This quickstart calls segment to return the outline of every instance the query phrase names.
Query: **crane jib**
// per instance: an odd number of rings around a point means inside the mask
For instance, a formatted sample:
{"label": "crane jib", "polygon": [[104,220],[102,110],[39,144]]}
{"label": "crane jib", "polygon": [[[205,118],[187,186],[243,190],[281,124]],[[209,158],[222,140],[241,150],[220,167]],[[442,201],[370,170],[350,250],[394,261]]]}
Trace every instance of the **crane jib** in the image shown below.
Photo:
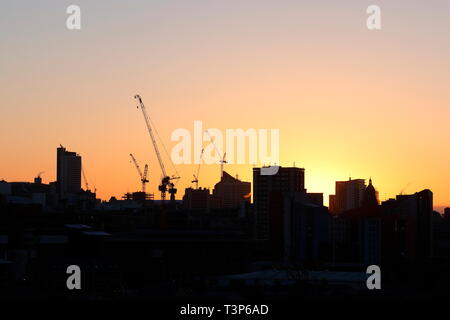
{"label": "crane jib", "polygon": [[[165,167],[161,157],[157,143],[152,129],[151,122],[146,110],[144,103],[139,95],[133,96],[138,100],[140,105],[149,134],[160,166],[163,177],[161,183],[161,184],[158,188],[161,192],[162,201],[164,200],[166,191],[168,191],[171,197],[171,200],[175,200],[175,194],[177,190],[172,182],[169,181],[179,179],[179,176],[174,176],[170,177],[167,175]],[[165,150],[164,144],[161,142],[164,149]]]}

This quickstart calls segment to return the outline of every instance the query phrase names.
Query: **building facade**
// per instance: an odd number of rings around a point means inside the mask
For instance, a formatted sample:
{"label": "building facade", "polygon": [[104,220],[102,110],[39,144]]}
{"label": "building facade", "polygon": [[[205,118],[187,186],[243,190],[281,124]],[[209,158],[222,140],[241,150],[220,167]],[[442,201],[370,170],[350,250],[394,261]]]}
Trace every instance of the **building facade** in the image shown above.
{"label": "building facade", "polygon": [[242,181],[237,178],[232,177],[231,175],[224,171],[220,181],[216,184],[215,184],[212,196],[212,207],[219,208],[236,208],[240,206],[243,202],[249,202],[251,194],[251,183]]}
{"label": "building facade", "polygon": [[272,192],[279,192],[283,193],[294,192],[301,192],[306,193],[304,181],[304,169],[295,167],[280,167],[277,173],[273,175],[261,175],[261,168],[253,168],[253,200],[255,207],[255,238],[261,240],[268,240],[270,232],[270,219],[269,215],[270,203],[270,196]]}
{"label": "building facade", "polygon": [[335,194],[334,196],[330,196],[330,202],[329,206],[332,213],[336,214],[353,209],[360,208],[362,205],[363,198],[366,187],[364,179],[351,179],[351,178],[347,181],[336,181]]}
{"label": "building facade", "polygon": [[66,150],[63,146],[57,147],[57,176],[58,192],[60,195],[60,197],[65,197],[67,194],[80,192],[81,188],[81,177],[82,163],[81,156],[74,152],[70,152]]}

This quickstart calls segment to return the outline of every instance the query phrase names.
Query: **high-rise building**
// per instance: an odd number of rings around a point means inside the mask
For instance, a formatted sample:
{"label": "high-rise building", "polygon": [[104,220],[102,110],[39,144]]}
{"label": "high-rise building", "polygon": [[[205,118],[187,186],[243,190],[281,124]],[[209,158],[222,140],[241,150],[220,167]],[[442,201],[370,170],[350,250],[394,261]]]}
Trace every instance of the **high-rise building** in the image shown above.
{"label": "high-rise building", "polygon": [[376,191],[370,179],[369,185],[364,190],[360,206],[352,209],[346,210],[334,216],[331,229],[333,244],[333,262],[362,264],[363,265],[378,264],[381,260],[381,239],[382,215],[378,200]]}
{"label": "high-rise building", "polygon": [[57,177],[58,193],[63,196],[70,193],[78,193],[81,189],[81,166],[82,164],[80,156],[74,152],[69,152],[62,145],[57,148]]}
{"label": "high-rise building", "polygon": [[270,219],[269,215],[270,203],[270,194],[273,192],[289,193],[287,192],[301,192],[306,193],[304,182],[304,169],[295,167],[280,167],[277,173],[273,175],[261,175],[261,168],[253,168],[253,200],[255,207],[255,235],[257,239],[266,240],[269,238],[270,230]]}
{"label": "high-rise building", "polygon": [[249,202],[251,195],[251,182],[245,182],[233,177],[224,171],[220,181],[215,185],[212,196],[212,207],[219,208],[235,208],[240,206],[244,202]]}
{"label": "high-rise building", "polygon": [[271,251],[271,258],[278,260],[284,260],[284,262],[293,264],[315,262],[319,261],[324,262],[330,258],[330,250],[329,234],[330,216],[326,207],[312,202],[309,195],[303,192],[290,192],[272,191],[270,197],[270,202],[269,217],[270,223],[269,240]]}
{"label": "high-rise building", "polygon": [[389,217],[390,225],[386,220],[384,226],[385,230],[384,237],[386,245],[383,248],[390,261],[396,257],[413,261],[425,260],[431,257],[433,253],[433,223],[432,219],[433,215],[433,194],[430,190],[426,189],[411,195],[399,195],[394,199],[390,199],[381,203],[385,217]]}
{"label": "high-rise building", "polygon": [[336,187],[334,196],[330,196],[330,202],[329,206],[332,213],[339,213],[361,207],[364,197],[364,193],[366,189],[365,180],[363,179],[351,179],[351,178],[347,181],[336,181]]}

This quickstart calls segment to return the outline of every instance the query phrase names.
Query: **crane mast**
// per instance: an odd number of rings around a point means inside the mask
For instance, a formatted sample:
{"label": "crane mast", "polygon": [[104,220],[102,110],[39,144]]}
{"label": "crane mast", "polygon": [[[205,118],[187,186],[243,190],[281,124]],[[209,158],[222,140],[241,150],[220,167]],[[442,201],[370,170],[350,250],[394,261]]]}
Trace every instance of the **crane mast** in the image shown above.
{"label": "crane mast", "polygon": [[82,171],[81,169],[82,173],[83,179],[85,183],[86,191],[90,191],[89,189],[89,185],[86,177],[85,172],[82,166]]}
{"label": "crane mast", "polygon": [[161,198],[164,202],[166,193],[168,191],[170,195],[171,200],[175,200],[175,195],[177,190],[171,180],[175,179],[179,179],[179,177],[170,177],[167,175],[165,167],[161,157],[155,137],[151,126],[150,119],[148,115],[144,104],[139,94],[133,97],[138,100],[149,134],[160,166],[162,174],[162,178],[161,183],[158,188],[161,193]]}
{"label": "crane mast", "polygon": [[225,160],[226,156],[226,151],[223,155],[221,162],[220,160],[221,164],[221,179],[223,176],[224,168],[224,164],[228,162]]}
{"label": "crane mast", "polygon": [[[221,172],[221,178],[223,177],[224,165],[224,164],[228,162],[224,159],[226,159],[226,153],[225,151],[221,159],[220,160],[221,168],[220,166]],[[220,153],[213,139],[208,130],[205,130],[205,131],[208,135],[216,151],[220,158]]]}
{"label": "crane mast", "polygon": [[151,127],[150,122],[145,106],[142,101],[141,97],[139,95],[135,95],[135,97],[139,102],[144,118],[150,137],[160,166],[163,176],[165,177],[167,176],[164,164],[162,160],[161,155],[158,148],[155,137],[154,136],[153,131]]}
{"label": "crane mast", "polygon": [[142,192],[145,193],[146,191],[146,183],[150,181],[147,178],[148,169],[148,165],[146,164],[144,168],[144,172],[143,174],[138,163],[134,156],[130,152],[130,156],[136,168],[141,179],[140,178],[142,185]]}
{"label": "crane mast", "polygon": [[202,159],[202,156],[204,152],[204,149],[202,148],[200,156],[200,161],[198,165],[196,174],[193,174],[194,178],[195,179],[190,182],[197,184],[196,185],[196,189],[198,189],[199,176],[201,163]]}

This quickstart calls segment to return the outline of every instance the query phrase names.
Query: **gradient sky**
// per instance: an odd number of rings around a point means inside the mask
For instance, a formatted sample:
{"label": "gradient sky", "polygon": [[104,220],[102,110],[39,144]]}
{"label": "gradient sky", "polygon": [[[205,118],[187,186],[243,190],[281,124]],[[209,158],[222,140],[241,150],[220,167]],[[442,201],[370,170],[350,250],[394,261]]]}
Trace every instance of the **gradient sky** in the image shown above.
{"label": "gradient sky", "polygon": [[[55,181],[56,147],[60,144],[81,154],[90,186],[95,185],[99,196],[104,199],[140,189],[140,182],[129,157],[131,151],[142,164],[150,164],[150,189],[156,193],[160,172],[141,114],[132,95],[140,93],[154,122],[169,151],[175,143],[170,141],[170,133],[177,128],[192,129],[194,120],[202,120],[207,128],[280,128],[281,165],[295,165],[306,168],[306,188],[312,192],[334,193],[334,181],[355,178],[372,178],[382,200],[394,196],[404,189],[405,194],[428,188],[434,191],[436,206],[450,206],[450,145],[448,141],[450,114],[450,1],[271,1],[255,0],[237,1],[189,0],[167,1],[4,1],[0,2],[0,177],[9,181],[30,181],[41,170],[44,182]],[[71,4],[80,5],[82,14],[82,31],[70,31],[65,27],[66,9]],[[375,3],[382,8],[382,31],[369,31],[366,27],[366,7]],[[220,173],[219,165],[202,165],[199,185],[212,188]],[[178,184],[180,198],[192,179],[196,165],[183,165],[177,167],[182,178]],[[251,165],[230,165],[225,167],[229,173],[248,181],[252,179]]]}

